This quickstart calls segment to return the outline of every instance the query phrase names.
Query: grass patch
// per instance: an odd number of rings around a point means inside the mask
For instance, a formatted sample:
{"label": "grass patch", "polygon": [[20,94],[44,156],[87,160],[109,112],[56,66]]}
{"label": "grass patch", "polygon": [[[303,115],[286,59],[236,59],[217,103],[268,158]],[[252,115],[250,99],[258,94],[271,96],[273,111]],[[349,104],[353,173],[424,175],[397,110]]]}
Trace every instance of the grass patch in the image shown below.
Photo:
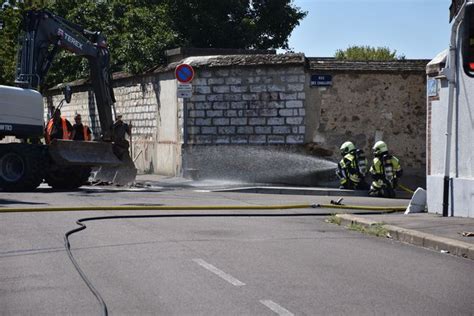
{"label": "grass patch", "polygon": [[383,226],[385,224],[383,223],[377,223],[369,226],[365,226],[357,223],[351,223],[348,227],[348,229],[375,236],[380,237],[388,237],[389,233],[387,229]]}
{"label": "grass patch", "polygon": [[[382,223],[376,223],[369,226],[353,222],[347,227],[350,230],[360,232],[369,235],[380,237],[384,237],[391,238],[388,230],[384,227],[385,223],[381,222]],[[324,220],[327,223],[335,224],[340,226],[343,220],[335,214],[333,214]]]}
{"label": "grass patch", "polygon": [[341,225],[341,218],[336,216],[336,214],[333,214],[329,216],[325,221],[325,222],[334,224],[339,225]]}

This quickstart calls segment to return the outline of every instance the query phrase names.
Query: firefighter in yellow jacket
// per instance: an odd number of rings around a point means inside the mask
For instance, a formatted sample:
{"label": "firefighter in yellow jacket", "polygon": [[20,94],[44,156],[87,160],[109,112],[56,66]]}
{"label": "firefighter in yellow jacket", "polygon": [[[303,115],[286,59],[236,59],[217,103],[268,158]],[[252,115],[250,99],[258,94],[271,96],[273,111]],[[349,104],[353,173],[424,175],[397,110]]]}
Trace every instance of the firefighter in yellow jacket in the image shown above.
{"label": "firefighter in yellow jacket", "polygon": [[397,188],[398,180],[403,174],[399,159],[388,152],[388,148],[385,142],[381,141],[377,141],[373,147],[374,156],[373,163],[370,169],[370,173],[373,179],[369,193],[370,196],[387,197],[391,198],[395,197],[395,189]]}
{"label": "firefighter in yellow jacket", "polygon": [[364,179],[366,175],[367,169],[367,160],[362,150],[356,148],[354,144],[350,141],[346,141],[341,145],[340,150],[342,158],[338,164],[337,168],[336,173],[340,180],[340,189],[363,190],[367,190],[368,186]]}

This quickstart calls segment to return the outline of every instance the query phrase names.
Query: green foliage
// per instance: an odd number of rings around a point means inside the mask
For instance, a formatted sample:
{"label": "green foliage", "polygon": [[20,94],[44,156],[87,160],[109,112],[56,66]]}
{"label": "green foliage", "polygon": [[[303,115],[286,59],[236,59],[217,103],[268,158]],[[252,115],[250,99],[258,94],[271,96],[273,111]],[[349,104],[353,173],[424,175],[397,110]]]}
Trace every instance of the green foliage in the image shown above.
{"label": "green foliage", "polygon": [[7,8],[0,12],[0,20],[4,21],[4,26],[2,30],[0,30],[0,84],[12,84],[14,80],[15,64],[15,58],[17,43],[18,26],[21,19],[18,11],[11,8]]}
{"label": "green foliage", "polygon": [[[111,0],[107,1],[91,0],[78,1],[72,0],[44,0],[19,2],[17,11],[10,8],[0,12],[0,19],[5,20],[5,29],[0,32],[0,84],[13,84],[18,34],[18,27],[24,10],[35,8],[46,8],[69,21],[76,23],[92,31],[100,31],[107,37],[111,54],[111,72],[124,71],[130,73],[139,73],[164,62],[164,50],[179,46],[207,48],[211,47],[222,48],[257,48],[261,49],[280,48],[288,48],[288,38],[292,31],[307,14],[293,5],[292,0],[122,0]],[[46,80],[48,86],[89,76],[89,70],[87,60],[79,58],[65,51],[61,51],[56,58]]]}
{"label": "green foliage", "polygon": [[[111,72],[124,71],[130,73],[139,73],[164,61],[164,51],[177,45],[176,34],[170,27],[170,23],[167,13],[167,5],[161,1],[103,1],[89,0],[78,2],[69,0],[58,2],[52,7],[52,11],[68,20],[83,26],[92,31],[99,31],[106,35],[112,57]],[[62,51],[56,59],[50,72],[48,80],[55,83],[87,77],[89,71],[87,60],[81,59],[67,52]]]}
{"label": "green foliage", "polygon": [[325,221],[325,222],[334,224],[339,225],[341,225],[342,220],[341,219],[341,218],[336,215],[338,214],[331,214]]}
{"label": "green foliage", "polygon": [[404,55],[397,56],[397,51],[395,50],[392,51],[390,48],[386,47],[357,46],[351,46],[344,50],[337,50],[335,54],[335,58],[341,60],[364,61],[372,60],[373,61],[384,61],[397,60],[405,59]]}
{"label": "green foliage", "polygon": [[0,10],[0,20],[4,22],[3,28],[0,32],[0,84],[13,84],[16,64],[16,56],[18,45],[18,32],[22,17],[22,12],[26,10],[40,8],[48,5],[51,2],[47,0],[37,0],[35,1],[12,1],[6,2],[0,1],[0,5],[3,5],[3,10]]}
{"label": "green foliage", "polygon": [[293,30],[306,15],[307,13],[298,8],[293,6],[291,0],[204,0],[168,0],[170,12],[173,17],[173,28],[178,32],[180,40],[188,46],[201,47],[234,48],[255,48],[259,49],[282,48],[288,48],[288,38]]}
{"label": "green foliage", "polygon": [[357,223],[352,222],[348,227],[349,230],[357,231],[363,233],[379,237],[385,237],[390,238],[390,234],[388,230],[384,227],[384,223],[377,223],[370,225],[364,225]]}

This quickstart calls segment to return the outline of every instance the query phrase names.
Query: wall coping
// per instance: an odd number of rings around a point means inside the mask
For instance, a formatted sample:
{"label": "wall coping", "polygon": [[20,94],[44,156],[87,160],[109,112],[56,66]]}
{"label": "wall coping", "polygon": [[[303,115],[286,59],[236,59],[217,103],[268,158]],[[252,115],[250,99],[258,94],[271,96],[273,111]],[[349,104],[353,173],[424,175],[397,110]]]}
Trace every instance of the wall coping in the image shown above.
{"label": "wall coping", "polygon": [[[304,66],[306,62],[305,55],[301,53],[298,54],[290,53],[284,54],[264,54],[234,55],[225,55],[197,56],[187,57],[177,62],[174,62],[167,65],[160,65],[140,74],[135,74],[135,75],[124,72],[117,72],[112,75],[114,81],[117,80],[147,76],[159,73],[174,71],[177,65],[182,63],[186,63],[196,68],[202,68],[206,67],[211,68],[225,67],[246,66],[280,65],[297,65]],[[59,84],[49,89],[48,91],[61,90],[65,85],[75,86],[90,85],[89,79],[80,79],[72,82]]]}
{"label": "wall coping", "polygon": [[430,60],[428,59],[412,59],[389,61],[355,61],[339,60],[329,57],[307,57],[309,70],[336,71],[372,72],[425,72],[426,66]]}
{"label": "wall coping", "polygon": [[276,50],[252,49],[245,49],[223,48],[204,48],[182,47],[172,49],[164,51],[167,58],[168,63],[176,62],[190,56],[204,56],[227,55],[244,55],[267,54],[276,54]]}
{"label": "wall coping", "polygon": [[194,67],[199,68],[207,67],[210,68],[222,67],[245,66],[279,65],[300,65],[304,66],[306,62],[305,55],[301,53],[296,54],[294,53],[287,53],[285,54],[257,54],[241,55],[237,54],[231,55],[220,55],[198,56],[193,56],[187,57],[177,62],[171,63],[165,66],[159,66],[153,70],[153,73],[174,70],[176,66],[182,63],[187,63]]}
{"label": "wall coping", "polygon": [[[246,54],[198,56],[187,57],[179,61],[164,65],[158,65],[141,74],[131,74],[124,72],[117,72],[112,75],[114,81],[132,78],[137,78],[173,71],[178,64],[187,63],[197,68],[209,68],[250,66],[272,66],[287,65],[304,66],[311,71],[335,71],[368,72],[393,73],[400,72],[425,72],[429,59],[412,59],[392,61],[351,61],[339,60],[329,57],[307,57],[302,53],[286,53],[284,54]],[[65,85],[76,86],[90,86],[89,79],[80,79],[72,82],[59,84],[47,90],[52,91],[63,89]]]}

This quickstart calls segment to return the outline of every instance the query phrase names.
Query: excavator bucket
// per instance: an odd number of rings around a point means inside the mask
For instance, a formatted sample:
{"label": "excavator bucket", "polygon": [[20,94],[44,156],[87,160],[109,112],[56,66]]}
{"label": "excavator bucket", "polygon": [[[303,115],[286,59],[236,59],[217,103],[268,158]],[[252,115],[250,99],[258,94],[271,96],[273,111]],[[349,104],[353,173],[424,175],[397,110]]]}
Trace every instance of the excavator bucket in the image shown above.
{"label": "excavator bucket", "polygon": [[117,158],[113,152],[113,148],[111,143],[101,142],[88,142],[80,141],[60,140],[54,139],[49,146],[49,154],[55,163],[61,166],[100,166],[104,165],[109,166],[116,166],[121,164],[121,161]]}
{"label": "excavator bucket", "polygon": [[71,166],[83,166],[92,167],[93,171],[91,175],[93,181],[105,182],[109,182],[120,185],[125,185],[134,182],[137,172],[132,160],[127,153],[121,155],[120,160],[114,152],[114,148],[112,143],[102,142],[90,142],[62,140],[53,140],[49,147],[49,153],[51,158],[57,165],[66,167]]}
{"label": "excavator bucket", "polygon": [[93,182],[104,182],[111,183],[119,185],[126,185],[130,184],[134,182],[137,174],[137,170],[131,158],[127,155],[128,156],[123,157],[120,165],[116,166],[108,166],[104,165],[97,167],[92,170],[91,176]]}

